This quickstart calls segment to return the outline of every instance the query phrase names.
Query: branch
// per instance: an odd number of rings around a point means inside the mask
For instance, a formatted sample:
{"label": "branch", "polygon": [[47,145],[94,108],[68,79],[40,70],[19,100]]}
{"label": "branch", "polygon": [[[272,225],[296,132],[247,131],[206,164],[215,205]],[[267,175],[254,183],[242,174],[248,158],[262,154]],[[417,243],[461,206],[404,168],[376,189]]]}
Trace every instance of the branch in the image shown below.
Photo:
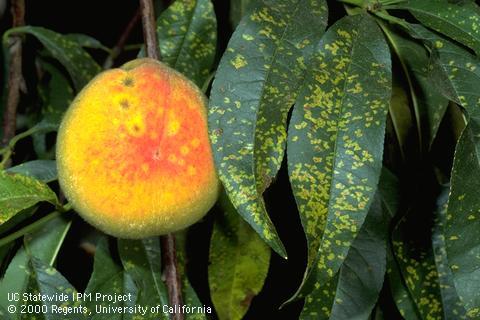
{"label": "branch", "polygon": [[[169,296],[169,300],[170,306],[181,305],[183,304],[182,297],[182,292],[181,281],[178,269],[176,251],[175,236],[172,234],[168,234],[161,237],[162,257],[162,264],[164,269],[163,274],[167,287]],[[183,320],[184,317],[183,313],[175,313],[172,320]]]}
{"label": "branch", "polygon": [[144,38],[145,43],[146,47],[146,56],[157,60],[161,60],[161,56],[160,53],[157,39],[155,17],[154,12],[154,8],[152,0],[140,0],[141,11],[142,15],[142,22]]}
{"label": "branch", "polygon": [[[16,118],[17,108],[20,97],[20,90],[25,91],[25,86],[22,74],[22,38],[19,36],[13,36],[9,39],[10,41],[9,52],[11,56],[9,66],[8,87],[6,107],[4,111],[3,120],[3,130],[2,145],[7,145],[10,139],[15,136],[16,126]],[[11,10],[13,17],[13,28],[25,25],[24,19],[25,13],[25,0],[13,0],[11,4]]]}
{"label": "branch", "polygon": [[103,69],[108,69],[112,67],[114,61],[122,51],[125,45],[127,40],[131,33],[133,29],[136,25],[141,16],[141,12],[140,7],[131,19],[128,24],[123,31],[115,46],[105,61],[103,65]]}
{"label": "branch", "polygon": [[[172,233],[161,237],[163,274],[168,290],[170,306],[182,305],[182,294],[180,276],[178,272],[175,241],[175,237]],[[155,18],[152,0],[140,0],[141,11],[142,15],[142,20],[144,39],[146,47],[146,53],[148,57],[158,60],[160,60],[160,53],[157,40]],[[172,320],[184,320],[184,313],[175,313]]]}

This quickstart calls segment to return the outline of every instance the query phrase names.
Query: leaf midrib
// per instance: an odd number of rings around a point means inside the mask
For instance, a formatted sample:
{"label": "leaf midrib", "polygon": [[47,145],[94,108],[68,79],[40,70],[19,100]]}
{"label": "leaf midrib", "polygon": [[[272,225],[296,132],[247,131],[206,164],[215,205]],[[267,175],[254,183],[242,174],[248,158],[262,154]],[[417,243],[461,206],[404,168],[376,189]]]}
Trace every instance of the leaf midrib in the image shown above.
{"label": "leaf midrib", "polygon": [[270,65],[265,76],[265,81],[263,81],[261,90],[260,94],[260,98],[258,101],[258,107],[255,116],[254,126],[253,131],[253,146],[251,155],[253,159],[252,164],[251,172],[253,172],[255,187],[258,196],[264,193],[259,191],[257,180],[257,166],[256,162],[255,153],[257,137],[257,124],[259,111],[265,97],[265,89],[268,82],[272,73],[273,66],[276,61],[277,53],[278,55],[279,48],[283,42],[287,31],[300,6],[299,5],[302,0],[298,0],[292,13],[286,24],[278,43],[278,46],[276,43],[273,53]]}
{"label": "leaf midrib", "polygon": [[[349,63],[345,74],[346,74],[344,85],[342,90],[345,94],[341,97],[339,116],[337,116],[337,130],[335,134],[335,140],[333,152],[334,158],[334,162],[332,168],[332,179],[329,185],[329,195],[327,211],[324,232],[328,226],[328,218],[331,211],[332,197],[332,186],[335,184],[337,175],[335,173],[335,168],[337,168],[337,162],[339,158],[337,155],[337,150],[340,136],[342,136],[338,127],[338,124],[343,117],[342,116],[344,108],[344,100],[348,95],[346,92],[348,81],[347,77],[350,73],[351,66],[353,65],[353,59],[351,59]],[[360,35],[353,41],[349,56],[353,58],[355,49],[358,39],[362,35]],[[323,233],[317,251],[319,255],[320,250],[325,239],[324,238],[325,233]]]}
{"label": "leaf midrib", "polygon": [[180,56],[184,50],[184,45],[188,34],[190,33],[193,22],[193,19],[195,15],[198,8],[198,3],[203,0],[197,0],[199,1],[195,1],[195,6],[188,18],[187,21],[188,25],[187,29],[185,33],[183,33],[181,42],[179,48],[176,55],[175,54],[175,59],[173,65],[174,65],[174,69],[178,70],[178,66],[177,64]]}

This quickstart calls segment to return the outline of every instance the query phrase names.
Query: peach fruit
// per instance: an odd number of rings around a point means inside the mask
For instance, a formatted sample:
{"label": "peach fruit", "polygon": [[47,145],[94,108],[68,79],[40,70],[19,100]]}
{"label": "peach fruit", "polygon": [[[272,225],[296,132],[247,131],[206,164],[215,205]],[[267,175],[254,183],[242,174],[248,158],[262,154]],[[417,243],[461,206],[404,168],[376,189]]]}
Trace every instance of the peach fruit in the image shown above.
{"label": "peach fruit", "polygon": [[140,238],[174,232],[195,223],[212,207],[218,197],[219,183],[215,170],[208,136],[206,102],[204,95],[195,85],[181,74],[162,63],[148,58],[132,60],[120,68],[106,71],[95,77],[76,97],[63,118],[58,134],[56,150],[59,184],[75,210],[89,223],[108,234],[123,238]]}

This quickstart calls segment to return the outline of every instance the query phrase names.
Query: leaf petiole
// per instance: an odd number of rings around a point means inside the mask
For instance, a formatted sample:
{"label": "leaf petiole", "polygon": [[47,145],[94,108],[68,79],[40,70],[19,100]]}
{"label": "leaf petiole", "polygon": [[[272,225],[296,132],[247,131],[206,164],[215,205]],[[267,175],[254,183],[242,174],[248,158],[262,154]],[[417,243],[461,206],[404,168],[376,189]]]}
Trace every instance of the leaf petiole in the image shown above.
{"label": "leaf petiole", "polygon": [[0,169],[6,168],[5,167],[6,163],[9,161],[13,153],[16,144],[21,140],[40,131],[46,130],[42,127],[37,125],[15,136],[9,141],[8,145],[1,149],[0,150],[0,155],[2,156],[2,160],[0,163]]}

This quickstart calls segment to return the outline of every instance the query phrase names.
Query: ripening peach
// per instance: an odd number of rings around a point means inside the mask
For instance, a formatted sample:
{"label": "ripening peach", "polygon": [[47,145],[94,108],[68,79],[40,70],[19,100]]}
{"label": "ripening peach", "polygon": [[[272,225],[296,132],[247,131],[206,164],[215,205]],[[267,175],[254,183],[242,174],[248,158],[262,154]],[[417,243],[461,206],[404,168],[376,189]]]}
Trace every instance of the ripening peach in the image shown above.
{"label": "ripening peach", "polygon": [[79,93],[66,113],[59,129],[57,141],[57,157],[59,182],[67,198],[76,210],[86,221],[108,234],[124,238],[140,238],[172,232],[186,227],[198,221],[213,205],[217,199],[219,184],[215,171],[207,127],[206,99],[201,91],[191,82],[175,70],[153,59],[144,58],[132,61],[119,68],[103,72],[96,77]]}

